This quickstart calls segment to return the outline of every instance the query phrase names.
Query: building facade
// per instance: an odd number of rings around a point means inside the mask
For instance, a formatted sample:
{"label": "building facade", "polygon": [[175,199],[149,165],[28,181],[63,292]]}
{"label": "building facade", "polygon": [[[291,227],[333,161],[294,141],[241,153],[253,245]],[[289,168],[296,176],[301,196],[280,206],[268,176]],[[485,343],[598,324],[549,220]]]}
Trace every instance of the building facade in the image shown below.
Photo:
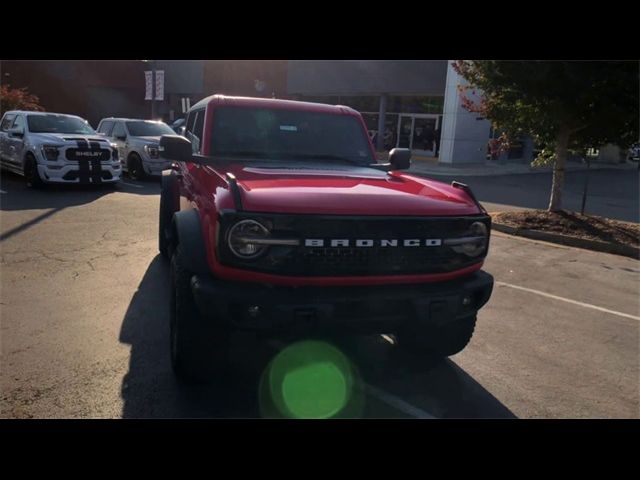
{"label": "building facade", "polygon": [[86,119],[94,126],[108,113],[126,112],[129,117],[148,116],[144,98],[144,66],[143,62],[127,61],[59,61],[47,60],[43,61],[1,60],[0,65],[0,82],[16,88],[28,87],[29,92],[39,96],[40,104],[48,111],[78,115]]}
{"label": "building facade", "polygon": [[[448,60],[338,60],[161,60],[153,61],[130,60],[126,61],[0,61],[0,81],[16,87],[26,87],[39,98],[46,110],[80,115],[96,126],[101,118],[112,116],[139,118],[152,118],[152,102],[145,99],[145,72],[154,69],[164,72],[164,98],[155,102],[155,116],[168,122],[181,118],[188,107],[206,96],[216,93],[231,95],[286,98],[346,105],[362,113],[372,140],[379,150],[388,150],[395,147],[411,148],[416,157],[431,157],[447,164],[481,163],[487,161],[489,140],[494,135],[489,121],[465,110],[461,103],[457,86],[465,82],[455,71]],[[533,150],[531,141],[514,142],[510,151],[494,159],[497,161],[531,161]]]}
{"label": "building facade", "polygon": [[[307,61],[289,61],[287,76],[287,93],[298,99],[347,105],[361,112],[367,124],[370,136],[379,150],[387,150],[395,147],[410,148],[416,156],[435,157],[442,163],[452,164],[483,163],[488,159],[488,141],[495,135],[489,121],[463,109],[457,86],[466,83],[455,71],[448,60],[403,60],[357,61],[353,60],[327,61]],[[495,157],[495,161],[531,161],[533,150],[531,141],[525,139],[514,143],[509,151]]]}

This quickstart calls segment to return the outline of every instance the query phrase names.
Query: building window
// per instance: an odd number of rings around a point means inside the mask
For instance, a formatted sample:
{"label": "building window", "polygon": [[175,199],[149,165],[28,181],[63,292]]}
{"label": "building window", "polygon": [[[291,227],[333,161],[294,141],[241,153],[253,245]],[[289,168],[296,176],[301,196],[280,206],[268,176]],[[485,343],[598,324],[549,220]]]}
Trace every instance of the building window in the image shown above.
{"label": "building window", "polygon": [[387,110],[391,112],[425,114],[437,114],[439,115],[443,113],[444,97],[440,96],[390,96],[388,102]]}

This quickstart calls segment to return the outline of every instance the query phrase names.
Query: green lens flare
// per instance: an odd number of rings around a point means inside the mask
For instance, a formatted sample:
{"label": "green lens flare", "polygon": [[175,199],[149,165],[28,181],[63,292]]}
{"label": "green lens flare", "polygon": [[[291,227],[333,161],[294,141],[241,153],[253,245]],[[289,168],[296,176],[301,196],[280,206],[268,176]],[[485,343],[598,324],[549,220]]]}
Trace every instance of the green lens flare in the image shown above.
{"label": "green lens flare", "polygon": [[334,364],[322,362],[311,364],[287,373],[281,386],[284,404],[293,415],[298,418],[327,418],[336,414],[345,406],[348,399],[347,383],[342,372]]}
{"label": "green lens flare", "polygon": [[323,341],[303,341],[291,345],[282,350],[272,361],[264,378],[268,383],[269,400],[279,415],[289,418],[323,419],[336,416],[347,406],[353,394],[354,384],[353,369],[347,357],[335,347]]}

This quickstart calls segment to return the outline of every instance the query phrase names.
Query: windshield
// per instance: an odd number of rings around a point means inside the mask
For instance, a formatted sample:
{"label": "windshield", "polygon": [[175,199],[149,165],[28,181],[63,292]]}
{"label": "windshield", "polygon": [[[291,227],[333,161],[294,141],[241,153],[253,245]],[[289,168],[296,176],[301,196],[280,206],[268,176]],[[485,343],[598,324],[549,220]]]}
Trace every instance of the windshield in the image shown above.
{"label": "windshield", "polygon": [[27,119],[29,131],[33,133],[55,133],[78,134],[95,134],[94,129],[85,121],[77,117],[66,116],[64,115],[46,114],[48,115],[28,115]]}
{"label": "windshield", "polygon": [[218,155],[280,160],[285,159],[330,160],[367,165],[374,163],[367,135],[357,117],[353,116],[301,111],[251,108],[223,107],[215,110],[211,143],[211,155]]}
{"label": "windshield", "polygon": [[169,126],[161,122],[139,121],[130,121],[126,123],[130,136],[137,136],[141,137],[148,136],[153,136],[170,135],[175,133]]}

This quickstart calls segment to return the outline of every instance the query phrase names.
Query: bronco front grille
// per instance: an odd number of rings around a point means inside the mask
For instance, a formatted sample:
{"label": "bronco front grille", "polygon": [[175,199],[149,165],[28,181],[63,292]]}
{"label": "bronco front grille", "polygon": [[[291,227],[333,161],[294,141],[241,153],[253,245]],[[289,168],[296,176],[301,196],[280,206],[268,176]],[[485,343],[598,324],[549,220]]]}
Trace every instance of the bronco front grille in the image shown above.
{"label": "bronco front grille", "polygon": [[[350,276],[373,275],[400,275],[450,272],[478,263],[487,253],[474,257],[469,257],[462,253],[457,253],[447,245],[411,247],[378,247],[378,239],[399,239],[420,238],[441,239],[463,237],[473,221],[483,221],[490,227],[490,217],[483,215],[464,217],[389,217],[261,214],[241,213],[226,213],[221,216],[218,249],[220,260],[223,264],[249,270],[283,275],[302,276]],[[250,260],[241,260],[232,253],[227,245],[225,231],[242,218],[252,218],[264,224],[271,232],[272,236],[285,238],[358,239],[375,239],[376,245],[371,247],[308,247],[302,242],[297,246],[271,246],[261,257]]]}
{"label": "bronco front grille", "polygon": [[293,257],[292,261],[304,270],[326,269],[329,271],[356,274],[378,273],[393,274],[401,274],[427,272],[442,272],[450,270],[458,264],[464,263],[447,247],[419,248],[410,248],[400,247],[395,249],[383,248],[361,248],[336,247],[332,248],[302,248],[300,254]]}

